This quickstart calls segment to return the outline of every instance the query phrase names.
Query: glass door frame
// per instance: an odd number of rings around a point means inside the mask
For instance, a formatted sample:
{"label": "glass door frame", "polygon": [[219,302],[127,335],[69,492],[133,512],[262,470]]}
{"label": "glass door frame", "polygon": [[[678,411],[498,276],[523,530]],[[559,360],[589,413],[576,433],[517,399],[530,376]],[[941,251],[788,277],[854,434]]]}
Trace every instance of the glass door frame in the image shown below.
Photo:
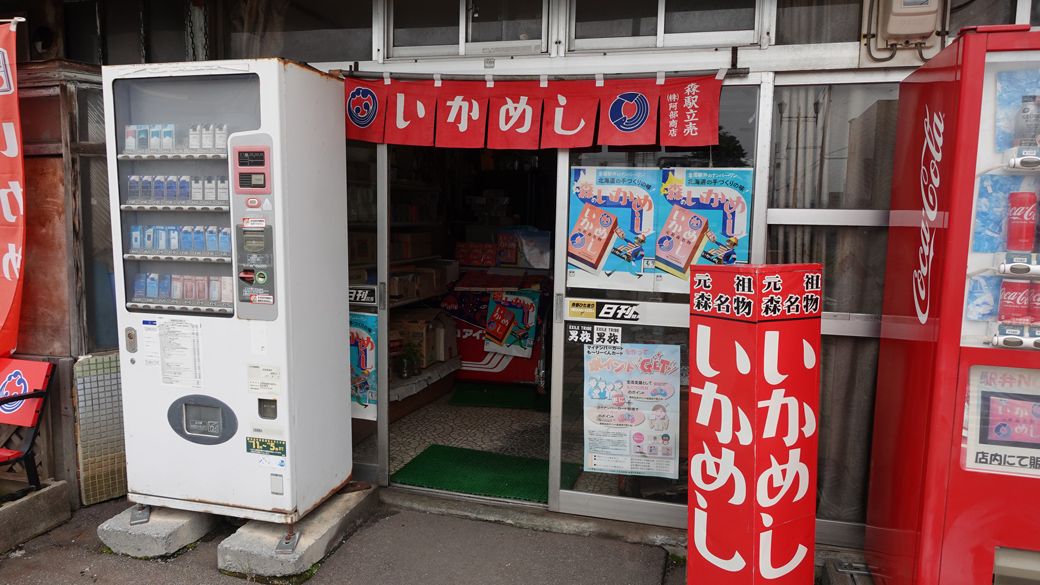
{"label": "glass door frame", "polygon": [[[565,148],[557,151],[556,217],[554,229],[553,304],[553,335],[551,348],[550,413],[549,507],[551,511],[683,529],[687,529],[687,505],[560,489],[562,449],[564,351],[564,319],[568,298],[566,293],[568,214],[569,201],[570,151]],[[724,85],[758,86],[759,90],[756,118],[754,196],[752,207],[751,263],[765,262],[767,244],[766,217],[773,106],[773,72],[751,73],[745,77],[725,79]],[[646,305],[661,305],[665,303],[640,303]],[[688,309],[682,308],[682,312],[688,315]],[[681,441],[687,437],[682,433]],[[674,311],[675,307],[664,308]]]}

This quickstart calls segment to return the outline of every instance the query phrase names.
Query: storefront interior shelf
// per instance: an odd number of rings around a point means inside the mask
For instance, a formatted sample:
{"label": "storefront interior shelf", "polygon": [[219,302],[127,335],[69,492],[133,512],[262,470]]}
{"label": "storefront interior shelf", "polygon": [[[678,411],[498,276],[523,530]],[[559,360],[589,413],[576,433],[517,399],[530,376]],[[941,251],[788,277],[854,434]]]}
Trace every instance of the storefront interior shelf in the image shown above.
{"label": "storefront interior shelf", "polygon": [[170,311],[202,313],[221,314],[233,315],[234,309],[231,304],[217,303],[202,305],[196,305],[174,304],[164,303],[160,300],[150,301],[143,302],[137,301],[130,301],[126,303],[127,309]]}
{"label": "storefront interior shelf", "polygon": [[433,384],[454,373],[461,367],[461,359],[456,357],[449,360],[431,365],[417,375],[407,378],[395,378],[391,380],[389,387],[389,400],[394,401],[403,400],[424,390]]}
{"label": "storefront interior shelf", "polygon": [[[390,265],[398,265],[409,264],[441,259],[441,255],[431,255],[433,256],[428,256],[405,259],[393,259],[389,261]],[[376,268],[376,263],[350,263],[351,268]]]}
{"label": "storefront interior shelf", "polygon": [[391,301],[389,305],[390,309],[407,306],[413,304],[443,296],[448,293],[444,291],[440,291],[426,296],[414,298]]}
{"label": "storefront interior shelf", "polygon": [[123,255],[125,260],[150,261],[187,262],[209,263],[230,264],[232,260],[231,255],[195,255],[138,253],[127,253]]}
{"label": "storefront interior shelf", "polygon": [[200,153],[190,152],[158,152],[156,153],[124,153],[116,155],[118,160],[223,160],[227,159],[227,152]]}
{"label": "storefront interior shelf", "polygon": [[[389,227],[392,229],[426,228],[431,229],[436,227],[441,224],[426,222],[401,222],[399,223],[391,223]],[[377,224],[374,222],[351,222],[349,225],[350,228],[361,229],[369,229],[373,230],[377,229]]]}
{"label": "storefront interior shelf", "polygon": [[122,211],[176,211],[199,212],[225,212],[230,210],[230,205],[226,203],[197,204],[179,203],[174,204],[157,202],[143,202],[139,203],[123,204],[119,206]]}

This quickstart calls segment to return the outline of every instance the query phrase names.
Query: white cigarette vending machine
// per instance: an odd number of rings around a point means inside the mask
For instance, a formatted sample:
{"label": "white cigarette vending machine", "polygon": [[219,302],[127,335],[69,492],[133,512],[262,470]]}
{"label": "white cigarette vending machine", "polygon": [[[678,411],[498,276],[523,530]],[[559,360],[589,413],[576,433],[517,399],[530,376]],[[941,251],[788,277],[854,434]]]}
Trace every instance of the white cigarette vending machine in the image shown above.
{"label": "white cigarette vending machine", "polygon": [[349,380],[348,308],[341,293],[348,278],[345,149],[342,82],[310,68],[277,59],[104,67],[105,107],[120,344],[129,499],[137,503],[292,524],[349,481],[352,468],[349,394],[342,389]]}

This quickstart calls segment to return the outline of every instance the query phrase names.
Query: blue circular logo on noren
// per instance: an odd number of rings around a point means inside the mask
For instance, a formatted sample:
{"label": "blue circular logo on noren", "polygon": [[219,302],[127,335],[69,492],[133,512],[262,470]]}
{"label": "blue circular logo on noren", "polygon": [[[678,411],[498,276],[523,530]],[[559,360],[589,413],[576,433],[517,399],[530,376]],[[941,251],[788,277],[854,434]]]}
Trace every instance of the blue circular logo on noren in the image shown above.
{"label": "blue circular logo on noren", "polygon": [[[21,370],[16,370],[7,375],[0,387],[0,398],[5,398],[16,395],[29,393],[28,384]],[[0,406],[0,412],[7,414],[12,414],[20,409],[25,401],[14,401]]]}
{"label": "blue circular logo on noren", "polygon": [[379,106],[376,94],[370,89],[366,87],[356,87],[349,94],[347,100],[347,111],[350,121],[359,128],[367,128],[375,119],[377,115]]}
{"label": "blue circular logo on noren", "polygon": [[608,112],[611,123],[619,130],[627,133],[639,130],[647,122],[650,112],[650,105],[646,96],[638,92],[626,92],[618,95],[611,104]]}

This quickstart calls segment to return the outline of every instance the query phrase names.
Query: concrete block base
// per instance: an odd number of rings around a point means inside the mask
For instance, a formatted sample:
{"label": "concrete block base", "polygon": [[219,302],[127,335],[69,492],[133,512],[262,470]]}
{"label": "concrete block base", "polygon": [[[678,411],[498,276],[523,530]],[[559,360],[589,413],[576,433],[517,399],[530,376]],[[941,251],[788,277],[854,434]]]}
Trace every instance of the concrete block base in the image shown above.
{"label": "concrete block base", "polygon": [[309,575],[303,576],[317,563],[323,559],[351,532],[367,519],[377,509],[378,499],[375,488],[369,487],[364,490],[335,494],[296,524],[295,529],[299,534],[299,542],[291,553],[276,552],[276,547],[286,533],[287,525],[250,521],[218,545],[218,567],[222,572],[248,577],[271,578],[301,576],[304,581]]}
{"label": "concrete block base", "polygon": [[[40,490],[31,492],[17,500],[3,503],[0,507],[0,526],[5,527],[0,532],[0,554],[28,541],[54,528],[70,519],[71,515],[68,492],[68,485],[64,480],[44,484]],[[0,485],[0,491],[12,491],[25,485],[8,485]]]}
{"label": "concrete block base", "polygon": [[153,558],[169,556],[200,539],[216,526],[217,518],[208,514],[152,506],[149,520],[146,524],[130,525],[131,507],[101,524],[96,531],[101,541],[115,553],[138,558]]}

